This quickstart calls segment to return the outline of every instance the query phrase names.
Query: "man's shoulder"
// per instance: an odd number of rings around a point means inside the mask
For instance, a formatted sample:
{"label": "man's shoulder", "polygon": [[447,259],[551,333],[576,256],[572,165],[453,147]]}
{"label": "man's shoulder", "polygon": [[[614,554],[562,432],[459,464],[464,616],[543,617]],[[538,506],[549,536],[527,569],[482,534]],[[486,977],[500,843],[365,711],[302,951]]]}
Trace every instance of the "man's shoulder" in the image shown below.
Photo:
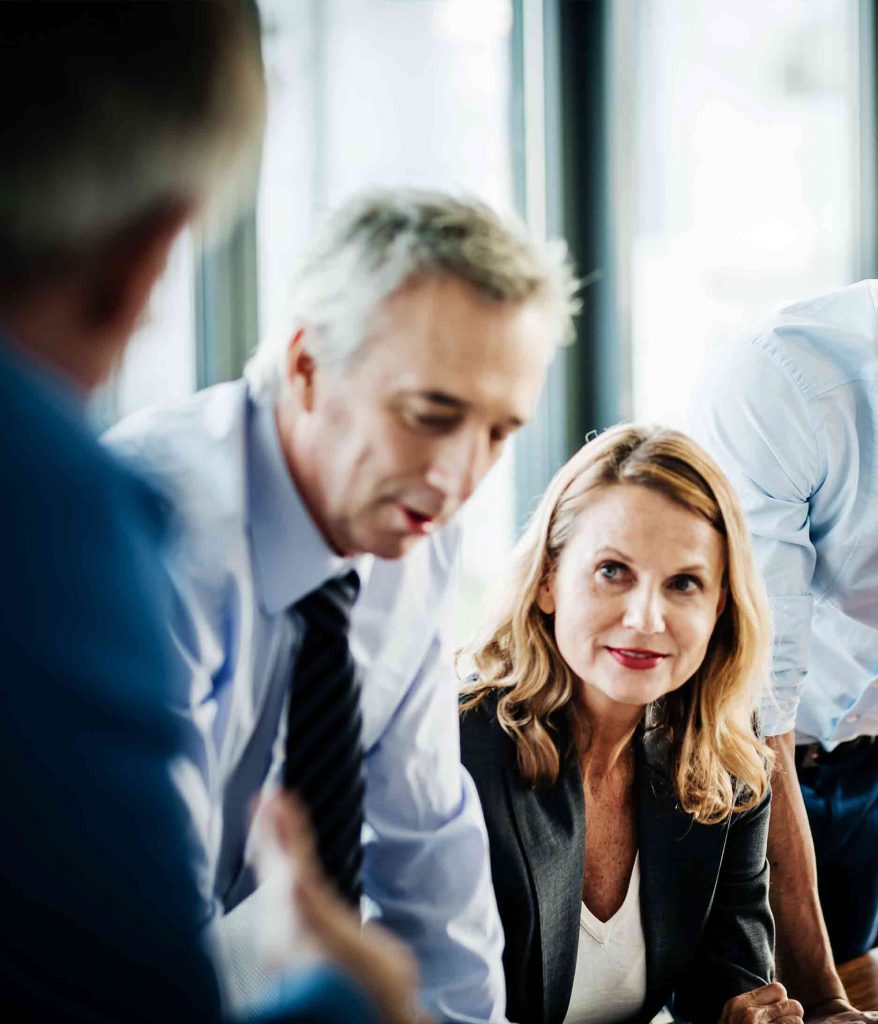
{"label": "man's shoulder", "polygon": [[[158,542],[163,534],[164,518],[155,493],[99,445],[75,399],[51,381],[3,354],[0,358],[0,401],[6,417],[6,428],[0,435],[0,479],[4,480],[5,496],[0,505],[0,520],[8,536],[17,537],[22,545],[30,535],[44,538],[33,550],[41,559],[55,559],[55,573],[62,573],[61,565],[97,551],[90,541],[111,523],[134,539]],[[77,527],[83,535],[73,544]]]}
{"label": "man's shoulder", "polygon": [[217,525],[223,518],[243,516],[246,502],[246,429],[248,404],[246,387],[243,380],[213,386],[171,406],[151,407],[132,414],[106,432],[102,440],[111,451],[155,487],[169,504],[172,518],[180,524],[192,523],[196,527]]}
{"label": "man's shoulder", "polygon": [[778,376],[788,379],[808,400],[820,397],[840,386],[858,381],[878,378],[878,314],[875,309],[878,298],[878,281],[863,281],[827,294],[789,305],[722,347],[716,357],[713,378],[719,387],[725,388],[730,379],[766,388],[774,389]]}
{"label": "man's shoulder", "polygon": [[[102,713],[134,706],[155,707],[166,683],[165,646],[153,629],[165,607],[166,582],[158,567],[165,533],[161,504],[150,488],[120,465],[96,443],[75,404],[38,375],[0,361],[0,399],[8,416],[8,428],[0,438],[0,476],[6,489],[0,507],[0,530],[11,540],[6,554],[0,600],[0,638],[7,658],[54,684],[62,681],[70,697],[88,694],[101,700]],[[136,669],[125,665],[125,652],[139,661]],[[14,692],[17,701],[31,700],[34,694]]]}
{"label": "man's shoulder", "polygon": [[214,386],[170,407],[146,409],[125,419],[105,435],[104,443],[162,494],[171,532],[165,560],[174,586],[173,620],[181,642],[200,660],[208,664],[222,657],[225,611],[231,595],[250,585],[252,570],[247,529],[247,421],[249,404],[245,383],[239,381]]}
{"label": "man's shoulder", "polygon": [[33,490],[50,502],[52,497],[73,492],[88,501],[93,487],[123,488],[130,483],[128,476],[98,445],[73,397],[53,382],[41,379],[38,373],[12,359],[0,358],[0,398],[7,426],[0,436],[0,464],[3,468],[3,479],[9,490],[2,507],[11,514]]}

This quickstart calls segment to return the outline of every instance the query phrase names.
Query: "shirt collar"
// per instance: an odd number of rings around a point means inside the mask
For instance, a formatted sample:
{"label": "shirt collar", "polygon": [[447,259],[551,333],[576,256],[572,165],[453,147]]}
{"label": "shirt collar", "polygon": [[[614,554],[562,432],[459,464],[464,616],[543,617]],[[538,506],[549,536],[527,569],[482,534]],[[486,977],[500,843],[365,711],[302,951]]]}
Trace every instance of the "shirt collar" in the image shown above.
{"label": "shirt collar", "polygon": [[256,587],[262,607],[268,614],[277,614],[328,580],[355,568],[364,585],[373,561],[371,556],[341,557],[330,548],[310,516],[291,477],[282,452],[272,404],[256,404],[249,397],[247,432],[249,525]]}

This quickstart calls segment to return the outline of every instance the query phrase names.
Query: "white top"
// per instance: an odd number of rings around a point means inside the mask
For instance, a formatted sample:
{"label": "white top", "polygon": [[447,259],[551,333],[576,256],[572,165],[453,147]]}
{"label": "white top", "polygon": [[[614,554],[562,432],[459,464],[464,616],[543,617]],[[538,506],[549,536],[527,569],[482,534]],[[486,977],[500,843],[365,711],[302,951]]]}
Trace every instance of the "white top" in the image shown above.
{"label": "white top", "polygon": [[606,922],[599,921],[583,903],[581,907],[579,942],[573,988],[564,1024],[612,1024],[635,1015],[642,1007],[646,993],[646,948],[640,912],[640,874],[638,853],[635,860],[625,900],[617,912]]}

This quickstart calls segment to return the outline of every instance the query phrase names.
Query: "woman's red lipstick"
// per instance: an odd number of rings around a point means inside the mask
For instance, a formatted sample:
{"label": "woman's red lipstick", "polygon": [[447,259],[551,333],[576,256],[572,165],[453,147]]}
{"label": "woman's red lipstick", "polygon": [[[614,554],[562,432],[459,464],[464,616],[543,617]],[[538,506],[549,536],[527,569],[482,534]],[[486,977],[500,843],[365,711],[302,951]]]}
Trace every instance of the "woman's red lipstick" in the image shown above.
{"label": "woman's red lipstick", "polygon": [[637,670],[647,670],[655,667],[668,655],[648,650],[629,648],[619,648],[607,647],[607,649],[617,662],[627,668]]}

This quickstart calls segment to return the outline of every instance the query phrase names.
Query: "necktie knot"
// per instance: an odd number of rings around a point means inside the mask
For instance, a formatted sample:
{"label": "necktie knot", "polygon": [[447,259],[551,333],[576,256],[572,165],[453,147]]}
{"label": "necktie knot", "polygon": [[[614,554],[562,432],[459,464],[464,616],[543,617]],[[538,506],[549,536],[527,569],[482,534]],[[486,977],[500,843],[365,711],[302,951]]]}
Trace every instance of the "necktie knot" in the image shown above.
{"label": "necktie knot", "polygon": [[360,586],[359,576],[355,570],[351,570],[343,576],[332,578],[299,600],[294,607],[304,618],[310,629],[321,629],[326,632],[348,632],[352,609],[358,595]]}

